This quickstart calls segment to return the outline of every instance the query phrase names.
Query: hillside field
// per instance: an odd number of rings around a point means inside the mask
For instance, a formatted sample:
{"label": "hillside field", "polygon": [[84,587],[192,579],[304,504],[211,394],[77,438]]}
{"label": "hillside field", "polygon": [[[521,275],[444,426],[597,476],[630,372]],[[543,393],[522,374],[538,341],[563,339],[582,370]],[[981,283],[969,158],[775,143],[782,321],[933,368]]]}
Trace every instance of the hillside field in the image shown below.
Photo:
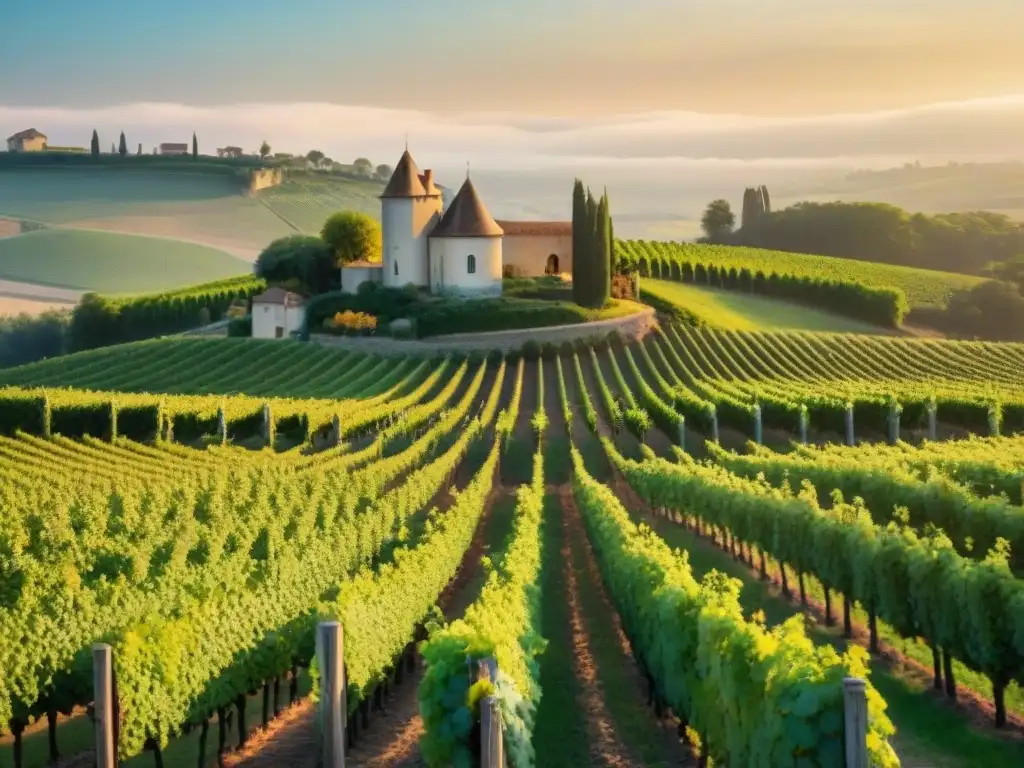
{"label": "hillside field", "polygon": [[867,334],[884,334],[892,331],[852,319],[787,302],[725,290],[644,277],[641,281],[641,295],[652,295],[695,314],[712,327],[727,330],[767,331],[782,330],[795,330]]}
{"label": "hillside field", "polygon": [[149,292],[231,277],[251,271],[250,263],[210,247],[178,240],[108,232],[66,229],[48,229],[0,239],[0,277],[4,280],[107,293],[128,293]]}
{"label": "hillside field", "polygon": [[702,264],[712,266],[787,274],[839,281],[855,281],[873,287],[895,287],[904,291],[911,309],[945,307],[953,292],[970,288],[985,280],[979,277],[816,255],[800,254],[746,247],[646,241],[623,241],[618,244],[618,252],[636,262],[642,261],[642,269],[648,269],[651,262]]}
{"label": "hillside field", "polygon": [[[755,761],[761,722],[779,727],[773,755],[801,755],[827,766],[843,741],[843,676],[867,679],[871,758],[876,765],[1020,765],[1024,741],[994,732],[992,675],[1007,676],[995,696],[1011,736],[1024,732],[1024,643],[1008,629],[1024,620],[1024,536],[1019,525],[1024,434],[1024,345],[937,341],[848,334],[730,331],[664,327],[638,343],[580,347],[538,360],[381,358],[300,342],[189,338],[154,340],[103,348],[0,372],[0,489],[7,500],[0,547],[15,571],[0,594],[0,634],[23,639],[0,649],[0,724],[41,719],[21,736],[29,768],[45,765],[51,679],[62,704],[88,705],[91,670],[74,660],[97,637],[108,639],[118,664],[122,758],[140,756],[148,733],[160,733],[166,765],[196,765],[200,727],[232,713],[226,756],[210,737],[204,765],[292,766],[315,766],[315,709],[287,683],[311,663],[316,615],[337,616],[344,630],[353,765],[388,764],[399,758],[445,764],[437,755],[469,750],[468,738],[451,724],[472,716],[466,660],[499,657],[499,689],[535,705],[509,711],[504,743],[526,766],[584,765],[596,749],[635,765],[695,765],[690,743],[674,737],[680,721],[648,706],[648,674],[661,706],[686,715],[719,765],[738,749]],[[67,756],[88,748],[91,736],[80,715],[55,720],[54,743]],[[959,704],[930,691],[935,646],[952,655],[937,684],[960,691]],[[926,568],[931,546],[917,535],[934,526],[949,534],[941,568]],[[1010,543],[1003,568],[981,563],[999,536]],[[843,445],[844,419],[851,405],[856,445]],[[0,760],[10,760],[14,736],[0,733]],[[736,581],[700,581],[714,569]],[[796,715],[781,691],[804,702]],[[781,727],[796,716],[798,740]],[[250,741],[262,719],[268,733]]]}
{"label": "hillside field", "polygon": [[341,178],[301,179],[248,196],[243,180],[231,175],[160,170],[160,168],[71,168],[0,169],[0,216],[65,227],[150,235],[196,242],[251,260],[273,239],[298,232],[318,232],[327,216],[346,207],[379,216],[378,196],[383,185]]}

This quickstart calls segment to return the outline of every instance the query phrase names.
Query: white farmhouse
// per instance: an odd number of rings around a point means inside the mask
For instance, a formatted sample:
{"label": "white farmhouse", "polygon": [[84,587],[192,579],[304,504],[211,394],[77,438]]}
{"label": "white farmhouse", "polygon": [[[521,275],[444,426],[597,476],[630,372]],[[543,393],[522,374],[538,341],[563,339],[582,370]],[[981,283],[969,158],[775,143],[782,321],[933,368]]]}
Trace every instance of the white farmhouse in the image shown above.
{"label": "white farmhouse", "polygon": [[381,265],[351,264],[342,269],[342,289],[353,293],[364,281],[380,282],[389,287],[400,287],[409,284],[429,289],[432,293],[465,296],[495,296],[501,293],[503,275],[534,276],[572,272],[572,224],[567,221],[497,221],[493,219],[468,176],[446,210],[441,191],[435,184],[432,169],[421,173],[407,148],[382,194],[382,261]]}
{"label": "white farmhouse", "polygon": [[274,287],[252,298],[252,338],[286,338],[293,332],[301,331],[305,315],[305,300],[301,296],[278,287]]}

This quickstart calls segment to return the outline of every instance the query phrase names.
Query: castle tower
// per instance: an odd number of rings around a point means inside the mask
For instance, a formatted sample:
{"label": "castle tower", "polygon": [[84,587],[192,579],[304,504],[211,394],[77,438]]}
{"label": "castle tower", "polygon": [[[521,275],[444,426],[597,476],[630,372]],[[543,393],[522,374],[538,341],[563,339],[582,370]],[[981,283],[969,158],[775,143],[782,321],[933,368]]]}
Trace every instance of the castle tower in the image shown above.
{"label": "castle tower", "polygon": [[496,296],[502,292],[502,247],[503,231],[488,211],[468,175],[466,180],[438,224],[429,235],[431,292],[473,297]]}
{"label": "castle tower", "polygon": [[382,202],[382,282],[387,287],[399,287],[410,283],[426,287],[429,283],[429,266],[428,235],[442,212],[443,202],[441,193],[434,184],[432,170],[427,170],[422,175],[406,148],[380,198]]}

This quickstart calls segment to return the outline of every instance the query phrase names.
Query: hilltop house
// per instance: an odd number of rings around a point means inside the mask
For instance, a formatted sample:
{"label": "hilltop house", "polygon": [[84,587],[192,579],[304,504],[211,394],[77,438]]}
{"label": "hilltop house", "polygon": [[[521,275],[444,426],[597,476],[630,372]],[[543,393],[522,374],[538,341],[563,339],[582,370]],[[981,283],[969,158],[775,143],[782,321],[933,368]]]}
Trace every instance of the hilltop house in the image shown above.
{"label": "hilltop house", "polygon": [[47,136],[33,128],[26,130],[16,133],[7,139],[7,150],[10,152],[18,152],[41,151],[47,149]]}
{"label": "hilltop house", "polygon": [[228,146],[226,147],[217,149],[217,156],[223,158],[238,158],[242,157],[244,153],[242,148],[234,146]]}
{"label": "hilltop house", "polygon": [[187,143],[163,143],[159,145],[160,155],[185,155],[189,154],[189,148]]}
{"label": "hilltop house", "polygon": [[530,222],[526,221],[495,221],[488,211],[469,176],[445,210],[442,192],[435,183],[432,170],[420,171],[407,149],[402,156],[382,194],[382,263],[378,265],[360,263],[343,267],[341,279],[343,290],[354,292],[362,282],[369,280],[391,287],[400,287],[411,283],[439,294],[470,296],[493,296],[502,294],[502,277],[509,274],[532,276],[570,272],[572,268],[572,224],[567,221]]}
{"label": "hilltop house", "polygon": [[279,287],[274,287],[252,298],[252,338],[287,338],[290,334],[301,330],[305,315],[305,300],[299,295]]}

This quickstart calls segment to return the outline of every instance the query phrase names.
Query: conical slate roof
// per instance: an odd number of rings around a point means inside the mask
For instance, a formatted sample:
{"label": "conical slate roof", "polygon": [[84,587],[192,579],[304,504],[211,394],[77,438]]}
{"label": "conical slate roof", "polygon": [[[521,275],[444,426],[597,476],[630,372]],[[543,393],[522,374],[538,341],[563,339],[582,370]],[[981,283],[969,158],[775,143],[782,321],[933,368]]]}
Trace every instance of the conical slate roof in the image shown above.
{"label": "conical slate roof", "polygon": [[468,177],[442,218],[431,233],[429,237],[501,237],[504,233],[487,210],[470,179]]}
{"label": "conical slate roof", "polygon": [[400,198],[423,197],[429,195],[422,184],[420,172],[407,148],[400,159],[384,191],[380,196],[381,199],[390,198]]}

